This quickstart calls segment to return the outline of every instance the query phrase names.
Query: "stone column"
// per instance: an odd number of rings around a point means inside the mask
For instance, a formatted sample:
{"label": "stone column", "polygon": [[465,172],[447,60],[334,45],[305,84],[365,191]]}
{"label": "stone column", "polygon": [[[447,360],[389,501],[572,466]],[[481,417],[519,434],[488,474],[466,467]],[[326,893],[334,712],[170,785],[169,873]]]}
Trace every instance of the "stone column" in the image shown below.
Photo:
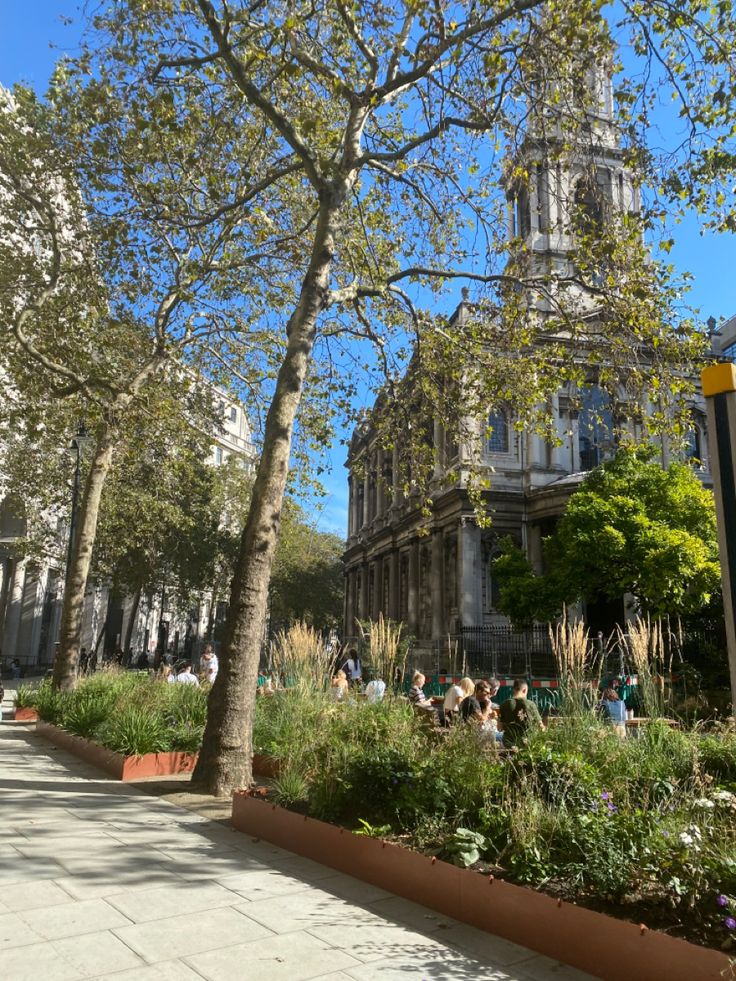
{"label": "stone column", "polygon": [[348,502],[348,516],[347,537],[350,538],[355,532],[354,512],[355,504],[354,484],[352,474],[348,476],[349,501]]}
{"label": "stone column", "polygon": [[432,535],[431,566],[432,626],[432,640],[440,640],[443,636],[445,631],[444,616],[443,563],[444,533],[440,530],[435,530]]}
{"label": "stone column", "polygon": [[480,626],[482,622],[481,599],[481,572],[482,568],[481,551],[481,532],[471,517],[462,517],[458,529],[458,599],[460,623],[462,627],[471,627]]}
{"label": "stone column", "polygon": [[528,558],[533,570],[538,574],[542,574],[543,562],[542,539],[541,529],[539,525],[530,523],[527,530]]}
{"label": "stone column", "polygon": [[528,189],[529,195],[530,225],[530,229],[532,233],[540,231],[539,212],[538,183],[538,164],[533,164],[531,170]]}
{"label": "stone column", "polygon": [[350,571],[346,571],[345,576],[344,599],[343,637],[350,636],[352,592],[352,582],[353,576]]}
{"label": "stone column", "polygon": [[365,471],[363,480],[364,484],[363,501],[363,509],[361,527],[366,527],[369,523],[370,519],[369,515],[370,501],[370,462],[366,455],[365,464]]}
{"label": "stone column", "polygon": [[383,593],[383,562],[382,558],[378,558],[374,563],[374,584],[373,607],[371,615],[373,620],[378,620],[380,612],[387,613],[382,609]]}
{"label": "stone column", "polygon": [[391,554],[390,559],[390,575],[389,608],[388,615],[393,621],[398,621],[400,614],[399,608],[400,600],[400,554],[398,549],[394,549]]}
{"label": "stone column", "polygon": [[403,503],[403,493],[401,487],[400,464],[400,458],[398,446],[394,446],[393,451],[392,469],[393,487],[393,504],[397,506]]}
{"label": "stone column", "polygon": [[360,608],[359,617],[363,620],[367,619],[369,615],[368,605],[369,591],[369,566],[366,562],[361,567],[361,587]]}
{"label": "stone column", "polygon": [[383,449],[379,448],[377,453],[376,478],[376,515],[379,517],[384,514],[386,507],[386,494],[385,475],[384,471],[385,467],[385,454]]}
{"label": "stone column", "polygon": [[8,599],[3,636],[2,649],[3,656],[6,660],[17,656],[17,646],[22,609],[22,605],[26,574],[27,560],[14,560],[13,572],[8,591]]}
{"label": "stone column", "polygon": [[0,638],[4,627],[5,615],[5,610],[7,601],[8,575],[10,563],[10,559],[0,559]]}
{"label": "stone column", "polygon": [[409,555],[408,582],[408,627],[411,634],[416,637],[418,629],[419,605],[418,581],[419,577],[419,542],[415,540],[410,544]]}
{"label": "stone column", "polygon": [[48,570],[38,573],[35,579],[35,591],[33,617],[29,654],[31,663],[42,659],[38,656],[41,637],[41,632],[45,597],[48,586]]}
{"label": "stone column", "polygon": [[441,478],[443,474],[444,456],[443,448],[444,436],[444,430],[440,422],[435,420],[433,424],[433,442],[435,454],[435,460],[433,474],[435,479]]}

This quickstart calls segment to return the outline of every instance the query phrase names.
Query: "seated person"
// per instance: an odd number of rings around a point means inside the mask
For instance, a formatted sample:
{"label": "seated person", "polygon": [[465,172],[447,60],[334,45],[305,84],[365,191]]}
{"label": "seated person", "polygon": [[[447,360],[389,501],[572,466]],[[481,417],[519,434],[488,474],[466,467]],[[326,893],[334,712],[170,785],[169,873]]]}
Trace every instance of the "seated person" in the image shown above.
{"label": "seated person", "polygon": [[347,679],[346,672],[342,670],[338,670],[331,681],[331,694],[335,701],[340,702],[345,701],[347,697],[349,689],[349,684]]}
{"label": "seated person", "polygon": [[528,699],[528,683],[522,679],[514,681],[512,696],[500,706],[498,728],[503,734],[504,745],[508,748],[520,745],[525,742],[528,734],[536,728],[543,728],[543,724],[536,704]]}
{"label": "seated person", "polygon": [[489,704],[490,700],[488,691],[485,682],[479,680],[475,683],[473,693],[467,695],[463,700],[460,706],[460,714],[463,721],[468,721],[472,720],[481,723],[486,721],[490,711]]}
{"label": "seated person", "polygon": [[604,721],[609,722],[613,725],[618,735],[622,738],[626,738],[626,724],[627,712],[625,703],[613,688],[607,688],[602,694],[599,709],[600,714]]}
{"label": "seated person", "polygon": [[192,672],[192,664],[188,661],[184,661],[180,666],[176,674],[176,682],[192,685],[199,687],[199,679]]}
{"label": "seated person", "polygon": [[414,707],[421,710],[434,711],[435,707],[431,701],[426,696],[423,690],[426,679],[425,675],[418,671],[413,674],[412,685],[408,693],[409,700]]}
{"label": "seated person", "polygon": [[500,689],[500,683],[497,679],[493,678],[486,682],[489,688],[491,709],[496,713],[500,710],[500,705],[494,701]]}
{"label": "seated person", "polygon": [[443,706],[446,721],[449,721],[459,710],[461,702],[470,695],[473,695],[475,687],[472,679],[468,677],[463,677],[458,685],[451,685],[445,695]]}

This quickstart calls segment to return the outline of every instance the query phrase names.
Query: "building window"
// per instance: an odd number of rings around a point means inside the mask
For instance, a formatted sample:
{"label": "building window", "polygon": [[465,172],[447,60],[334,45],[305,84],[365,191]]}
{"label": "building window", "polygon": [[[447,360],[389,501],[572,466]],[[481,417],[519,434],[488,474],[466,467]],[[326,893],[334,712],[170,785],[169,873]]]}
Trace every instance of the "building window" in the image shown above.
{"label": "building window", "polygon": [[219,465],[223,463],[223,451],[222,447],[217,446],[215,449],[215,463]]}
{"label": "building window", "polygon": [[736,342],[728,344],[722,351],[722,357],[726,359],[730,360],[736,363]]}
{"label": "building window", "polygon": [[231,407],[230,410],[230,421],[234,423],[237,422],[237,408],[235,407]]}
{"label": "building window", "polygon": [[596,385],[583,389],[581,396],[581,403],[579,415],[579,445],[581,470],[589,470],[597,466],[613,452],[615,445],[613,418],[610,396]]}
{"label": "building window", "polygon": [[487,422],[487,431],[485,447],[487,453],[502,453],[507,454],[509,451],[509,430],[507,414],[502,410],[497,410],[489,414]]}
{"label": "building window", "polygon": [[702,465],[701,437],[699,426],[695,425],[688,432],[686,436],[685,455],[686,460],[697,466]]}

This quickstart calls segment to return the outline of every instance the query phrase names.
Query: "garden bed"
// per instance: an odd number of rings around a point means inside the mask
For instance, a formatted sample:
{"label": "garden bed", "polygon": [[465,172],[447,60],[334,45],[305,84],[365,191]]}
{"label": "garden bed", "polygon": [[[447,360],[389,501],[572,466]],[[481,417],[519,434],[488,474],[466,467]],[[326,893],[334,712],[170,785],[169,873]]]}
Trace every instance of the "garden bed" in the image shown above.
{"label": "garden bed", "polygon": [[237,830],[263,839],[468,924],[487,931],[588,972],[606,981],[647,981],[666,977],[670,981],[720,981],[729,974],[729,958],[723,953],[703,947],[547,896],[538,892],[465,869],[376,838],[357,836],[338,826],[295,813],[239,791],[233,797],[232,824]]}
{"label": "garden bed", "polygon": [[55,743],[59,747],[102,770],[115,779],[125,782],[158,776],[168,776],[191,772],[196,764],[198,754],[187,752],[172,752],[150,753],[139,756],[123,756],[89,740],[73,735],[58,727],[40,720],[37,725],[36,732]]}
{"label": "garden bed", "polygon": [[36,723],[39,718],[37,710],[35,708],[21,707],[16,707],[14,710],[13,720],[17,722]]}

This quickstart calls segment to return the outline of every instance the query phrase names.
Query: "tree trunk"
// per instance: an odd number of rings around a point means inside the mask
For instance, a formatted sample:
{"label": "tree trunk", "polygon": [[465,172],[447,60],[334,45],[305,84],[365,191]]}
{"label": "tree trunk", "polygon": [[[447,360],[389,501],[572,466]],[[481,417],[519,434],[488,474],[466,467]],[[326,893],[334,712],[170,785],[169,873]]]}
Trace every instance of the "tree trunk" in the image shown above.
{"label": "tree trunk", "polygon": [[252,778],[252,725],[260,655],[264,630],[271,570],[280,527],[281,512],[287,477],[293,428],[314,343],[316,324],[329,285],[338,210],[348,188],[323,194],[309,269],[305,276],[298,304],[287,325],[287,347],[266,421],[262,454],[259,462],[248,517],[241,540],[233,581],[218,676],[209,696],[207,726],[192,781],[215,796],[228,796],[234,788],[248,786]]}
{"label": "tree trunk", "polygon": [[111,466],[114,444],[114,433],[111,424],[104,422],[98,430],[94,456],[86,481],[78,519],[76,539],[73,543],[70,566],[67,576],[61,620],[59,650],[54,662],[53,673],[53,687],[59,690],[72,690],[76,684],[85,594],[95,539],[102,491]]}

